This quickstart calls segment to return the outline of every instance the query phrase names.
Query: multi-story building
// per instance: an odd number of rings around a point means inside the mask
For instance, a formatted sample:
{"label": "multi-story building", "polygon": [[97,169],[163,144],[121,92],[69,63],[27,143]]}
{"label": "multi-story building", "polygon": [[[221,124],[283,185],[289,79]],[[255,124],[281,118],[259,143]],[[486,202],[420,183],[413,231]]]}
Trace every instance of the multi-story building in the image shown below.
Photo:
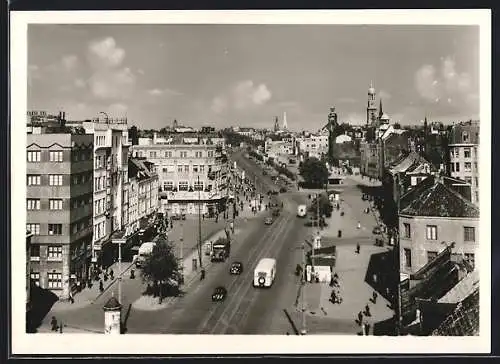
{"label": "multi-story building", "polygon": [[97,118],[89,122],[84,122],[83,127],[87,134],[93,134],[94,171],[93,178],[94,189],[93,200],[93,231],[92,260],[94,264],[107,266],[111,264],[116,252],[112,246],[111,239],[112,234],[125,228],[128,223],[128,159],[129,147],[127,119],[112,119],[106,116],[106,118]]}
{"label": "multi-story building", "polygon": [[270,138],[266,138],[264,146],[264,150],[268,157],[276,158],[279,156],[285,156],[292,155],[294,150],[293,144],[292,140],[273,140]]}
{"label": "multi-story building", "polygon": [[464,197],[440,177],[430,176],[401,197],[401,209],[399,214],[400,272],[404,274],[412,274],[418,271],[447,247],[451,246],[454,259],[466,261],[470,267],[475,267],[475,255],[477,251],[479,242],[478,230],[479,226],[479,208]]}
{"label": "multi-story building", "polygon": [[220,211],[224,207],[227,196],[227,158],[222,146],[216,145],[202,137],[193,137],[187,138],[174,134],[167,137],[167,143],[159,143],[148,145],[135,145],[131,148],[133,157],[144,157],[155,165],[159,178],[161,210],[169,214],[177,214],[181,213],[198,214],[197,206],[201,204],[201,213]]}
{"label": "multi-story building", "polygon": [[69,297],[69,293],[76,281],[87,279],[91,256],[92,233],[93,159],[93,136],[84,134],[58,133],[55,130],[51,133],[27,135],[27,230],[33,234],[30,245],[30,277],[33,282],[43,288],[48,289],[64,299]]}
{"label": "multi-story building", "polygon": [[310,157],[315,157],[319,159],[322,155],[326,155],[328,152],[329,142],[327,133],[323,133],[316,135],[310,135],[306,137],[301,137],[296,139],[298,153],[305,158]]}
{"label": "multi-story building", "polygon": [[30,231],[26,231],[26,270],[25,274],[26,282],[26,314],[27,312],[28,314],[31,309],[31,283],[32,285],[31,278],[31,261],[30,256],[31,242],[31,238],[33,235]]}
{"label": "multi-story building", "polygon": [[479,204],[479,128],[479,121],[470,121],[454,125],[451,129],[449,137],[449,149],[450,163],[449,168],[451,176],[465,181],[471,185],[472,199],[472,203]]}
{"label": "multi-story building", "polygon": [[158,175],[154,164],[144,159],[134,158],[129,158],[129,206],[129,225],[133,233],[141,228],[141,221],[157,211],[158,207],[158,194],[159,190],[158,179]]}

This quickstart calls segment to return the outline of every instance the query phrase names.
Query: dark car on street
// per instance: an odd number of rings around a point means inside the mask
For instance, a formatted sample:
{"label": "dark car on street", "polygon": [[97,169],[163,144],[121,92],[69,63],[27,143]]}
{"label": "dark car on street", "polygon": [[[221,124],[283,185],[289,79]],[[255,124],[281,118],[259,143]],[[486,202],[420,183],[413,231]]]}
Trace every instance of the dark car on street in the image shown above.
{"label": "dark car on street", "polygon": [[225,287],[221,286],[219,286],[215,288],[213,293],[212,296],[212,300],[213,302],[217,302],[224,301],[227,295],[227,291]]}
{"label": "dark car on street", "polygon": [[375,226],[373,229],[372,233],[378,235],[382,233],[382,231],[380,227],[379,226]]}
{"label": "dark car on street", "polygon": [[272,225],[273,221],[274,220],[270,217],[266,217],[264,221],[265,225]]}
{"label": "dark car on street", "polygon": [[230,270],[230,274],[235,275],[240,275],[243,271],[243,264],[240,262],[233,262],[231,265]]}

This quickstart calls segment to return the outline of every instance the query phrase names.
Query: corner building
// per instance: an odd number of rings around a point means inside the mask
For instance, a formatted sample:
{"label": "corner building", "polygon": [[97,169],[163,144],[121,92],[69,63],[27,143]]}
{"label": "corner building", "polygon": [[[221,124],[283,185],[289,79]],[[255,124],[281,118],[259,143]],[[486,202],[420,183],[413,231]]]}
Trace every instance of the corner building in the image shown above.
{"label": "corner building", "polygon": [[53,132],[55,133],[27,134],[27,189],[26,204],[27,212],[26,229],[32,234],[29,253],[30,265],[30,277],[33,283],[51,291],[62,299],[67,299],[71,290],[78,280],[85,280],[88,276],[91,257],[92,236],[93,156],[93,136]]}

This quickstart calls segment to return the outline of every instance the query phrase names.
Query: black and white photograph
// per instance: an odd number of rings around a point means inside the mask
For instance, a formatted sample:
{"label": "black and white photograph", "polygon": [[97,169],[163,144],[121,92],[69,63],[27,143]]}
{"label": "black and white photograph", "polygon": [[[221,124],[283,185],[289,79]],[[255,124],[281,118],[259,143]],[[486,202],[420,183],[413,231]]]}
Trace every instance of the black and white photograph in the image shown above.
{"label": "black and white photograph", "polygon": [[12,220],[11,267],[13,348],[29,354],[140,353],[160,354],[289,353],[382,353],[423,352],[489,352],[491,268],[490,207],[491,160],[490,13],[486,10],[377,11],[268,11],[35,12],[13,13],[11,27],[12,119]]}

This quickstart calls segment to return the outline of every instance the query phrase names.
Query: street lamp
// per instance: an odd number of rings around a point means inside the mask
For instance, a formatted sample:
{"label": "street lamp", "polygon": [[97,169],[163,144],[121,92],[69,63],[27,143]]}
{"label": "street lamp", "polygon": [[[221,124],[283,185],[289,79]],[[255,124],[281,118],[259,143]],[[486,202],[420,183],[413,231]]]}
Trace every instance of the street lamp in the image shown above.
{"label": "street lamp", "polygon": [[202,257],[201,247],[202,243],[202,238],[201,217],[201,199],[200,184],[199,175],[197,178],[198,185],[197,183],[198,195],[198,225],[199,229],[198,240],[198,252],[200,269],[202,269],[203,268]]}
{"label": "street lamp", "polygon": [[306,278],[305,280],[306,274],[306,250],[305,243],[302,243],[303,257],[303,270],[301,280],[302,289],[301,290],[301,302],[302,320],[302,324],[301,335],[306,335],[307,333],[306,319],[305,312],[305,284]]}

